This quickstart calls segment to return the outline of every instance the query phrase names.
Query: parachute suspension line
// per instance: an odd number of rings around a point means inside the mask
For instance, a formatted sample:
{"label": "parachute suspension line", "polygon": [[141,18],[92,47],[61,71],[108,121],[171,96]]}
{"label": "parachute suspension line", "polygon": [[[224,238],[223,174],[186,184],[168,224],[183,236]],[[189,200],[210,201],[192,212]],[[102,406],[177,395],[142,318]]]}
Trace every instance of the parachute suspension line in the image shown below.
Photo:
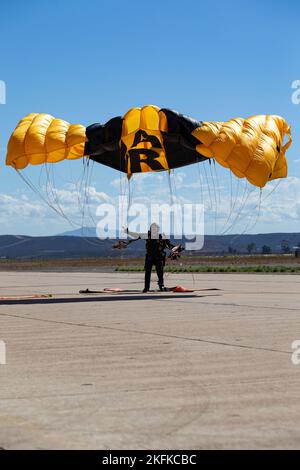
{"label": "parachute suspension line", "polygon": [[[267,195],[263,198],[261,202],[263,202],[268,199],[273,192],[278,188],[282,181],[282,180],[279,179],[277,183]],[[261,187],[260,189],[262,189]]]}
{"label": "parachute suspension line", "polygon": [[25,175],[20,171],[16,169],[16,171],[19,176],[31,190],[39,196],[49,207],[57,212],[57,211],[55,208],[51,207],[49,203],[47,200],[37,187],[28,179],[27,179]]}
{"label": "parachute suspension line", "polygon": [[[232,241],[238,238],[242,235],[245,234],[250,226],[252,230],[256,225],[260,217],[262,204],[273,192],[277,189],[281,182],[281,179],[272,189],[267,196],[262,199],[262,188],[259,188],[259,196],[257,204],[255,206],[253,211],[252,212],[251,208],[246,216],[251,212],[249,220],[241,234],[237,235]],[[251,194],[256,190],[254,189],[249,193]]]}
{"label": "parachute suspension line", "polygon": [[[130,187],[130,183],[131,175],[127,175],[127,182],[122,174],[123,173],[119,172],[119,199],[118,197],[119,210],[118,214],[119,218],[119,224],[120,226],[122,222],[122,228],[124,228],[128,229],[129,204],[131,204]],[[126,206],[126,221],[124,222],[124,206],[125,198],[127,203]],[[122,164],[122,156],[120,151],[119,153],[119,168],[121,168]],[[125,222],[126,227],[123,226],[123,222],[124,224]],[[124,186],[123,184],[124,181]]]}
{"label": "parachute suspension line", "polygon": [[209,161],[210,174],[213,186],[214,201],[215,205],[214,210],[214,225],[215,235],[217,232],[217,223],[218,209],[218,205],[216,188],[215,179],[212,171],[212,167],[211,158]]}
{"label": "parachute suspension line", "polygon": [[235,217],[227,229],[222,232],[222,235],[226,234],[235,224],[236,223],[240,220],[242,212],[248,200],[251,193],[251,190],[249,186],[247,188],[247,185],[244,189],[244,194],[243,194],[240,207]]}
{"label": "parachute suspension line", "polygon": [[34,183],[33,183],[28,179],[20,172],[18,170],[18,172],[21,177],[36,194],[46,203],[48,207],[49,207],[56,212],[59,216],[64,218],[64,215],[61,213],[60,208],[55,206],[51,200],[48,194],[47,181],[46,184],[46,196],[44,196],[42,192],[36,187]]}
{"label": "parachute suspension line", "polygon": [[206,162],[204,162],[203,165],[205,178],[207,186],[208,193],[209,195],[210,207],[207,209],[213,211],[213,205],[212,198],[211,194],[209,181],[206,169]]}
{"label": "parachute suspension line", "polygon": [[[97,222],[91,212],[90,203],[90,193],[91,183],[92,173],[94,166],[94,162],[93,160],[91,165],[89,160],[87,163],[87,174],[85,191],[84,195],[85,199],[84,203],[88,206],[87,207],[88,214],[95,228],[97,227]],[[97,246],[101,245],[102,241],[100,240],[96,242],[94,242],[90,240],[86,237],[84,237],[85,241],[91,245],[96,246]]]}
{"label": "parachute suspension line", "polygon": [[260,217],[262,204],[262,188],[259,188],[259,195],[258,202],[255,207],[254,211],[257,212],[256,216],[253,223],[252,220],[251,218],[243,233],[247,230],[250,225],[251,225],[251,228],[254,228],[256,225]]}
{"label": "parachute suspension line", "polygon": [[172,169],[173,181],[174,192],[175,198],[175,202],[179,201],[178,200],[178,194],[177,187],[176,176],[175,171],[176,170]]}
{"label": "parachute suspension line", "polygon": [[83,160],[83,173],[82,178],[79,185],[77,197],[80,209],[81,221],[81,236],[84,237],[85,214],[85,194],[87,182],[88,174],[89,161],[85,160],[84,162]]}
{"label": "parachute suspension line", "polygon": [[221,204],[221,187],[220,183],[219,174],[217,170],[217,167],[215,159],[213,159],[213,165],[215,176],[217,192],[218,200],[218,204]]}
{"label": "parachute suspension line", "polygon": [[[78,180],[75,184],[76,190],[77,188],[77,193],[79,192],[84,194],[83,199],[79,197],[79,194],[77,194],[78,200],[78,203],[82,217],[81,224],[73,223],[69,218],[64,215],[63,210],[62,213],[54,206],[52,205],[49,206],[52,208],[60,215],[64,217],[72,226],[76,227],[76,226],[81,228],[82,238],[89,244],[98,247],[99,243],[92,242],[84,236],[83,232],[83,228],[85,213],[86,198],[86,194],[87,190],[86,189],[88,176],[89,162],[85,160],[83,164],[84,168],[83,174]],[[58,208],[62,210],[56,193],[53,191],[53,187],[55,188],[54,176],[52,176],[53,185],[51,179],[51,175],[48,171],[48,169],[46,166],[47,173],[48,185],[50,186],[48,189],[54,200],[58,204]],[[43,200],[47,203],[47,199],[44,198],[42,194],[40,194]],[[80,188],[80,191],[78,191],[78,184]]]}
{"label": "parachute suspension line", "polygon": [[57,200],[56,200],[50,174],[51,168],[50,170],[48,166],[46,161],[44,164],[44,165],[46,176],[46,192],[47,196],[52,202],[52,203],[57,205],[58,209],[61,213],[61,209],[59,205],[60,204],[57,204]]}
{"label": "parachute suspension line", "polygon": [[[232,185],[232,175],[230,171],[230,213],[226,221],[223,226],[223,230],[220,234],[226,234],[234,225],[234,224],[239,222],[247,217],[249,213],[253,211],[251,209],[245,214],[242,213],[243,210],[250,197],[256,190],[255,187],[253,190],[246,182],[244,189],[240,206],[236,214],[234,214],[234,209],[237,205],[238,196],[240,185],[240,179],[238,179],[238,185],[234,202],[232,203],[232,192],[233,194]],[[241,234],[245,233],[252,221],[253,217],[251,217],[249,221],[246,225],[244,230]],[[230,221],[231,221],[230,225],[226,228]],[[258,209],[256,204],[256,206],[254,210]],[[273,192],[276,188],[271,191]]]}
{"label": "parachute suspension line", "polygon": [[[74,227],[78,227],[79,225],[79,223],[75,221],[74,221],[68,216],[66,214],[61,204],[61,202],[56,187],[54,172],[54,168],[52,165],[50,172],[50,178],[51,190],[52,191],[55,203],[58,205],[59,209],[62,213],[68,223]],[[52,179],[52,183],[51,184],[51,179]]]}
{"label": "parachute suspension line", "polygon": [[239,177],[237,180],[236,190],[235,195],[233,201],[232,210],[233,214],[235,209],[236,208],[238,199],[239,199],[239,195],[241,184],[241,180]]}
{"label": "parachute suspension line", "polygon": [[[63,212],[65,218],[66,215],[62,208],[61,203],[59,199],[57,186],[55,180],[59,179],[63,184],[67,184],[71,185],[72,192],[75,192],[74,196],[77,200],[77,205],[80,212],[81,208],[81,202],[78,196],[79,192],[80,192],[78,188],[82,179],[82,174],[76,178],[73,174],[73,165],[70,165],[70,161],[66,160],[68,167],[67,174],[71,176],[68,179],[54,172],[55,168],[52,164],[50,166],[45,163],[45,170],[47,181],[48,182],[46,186],[47,197],[50,199],[50,194],[53,201],[58,207],[59,211]],[[70,217],[68,217],[68,223],[74,226],[80,226],[79,222],[71,221]],[[41,169],[39,179],[39,186],[42,187],[41,179],[44,165],[41,165]],[[83,158],[83,163],[85,160]]]}
{"label": "parachute suspension line", "polygon": [[129,198],[129,209],[133,203],[134,199],[135,191],[134,193],[135,187],[134,183],[135,181],[134,177],[135,178],[134,174],[132,174],[128,182]]}
{"label": "parachute suspension line", "polygon": [[89,189],[89,185],[90,171],[89,172],[90,166],[90,161],[88,161],[87,160],[85,170],[86,168],[85,176],[83,184],[83,189],[82,206],[83,210],[82,211],[82,234],[85,226],[89,224],[88,220],[86,218],[88,214],[87,213],[89,210],[89,205],[88,207],[89,201],[89,192],[88,194]]}
{"label": "parachute suspension line", "polygon": [[87,205],[88,210],[88,214],[94,226],[98,225],[97,224],[97,222],[94,217],[94,216],[91,212],[90,201],[91,187],[91,183],[92,173],[94,166],[94,161],[92,161],[92,166],[90,169],[90,162],[88,162],[88,167],[87,184],[85,196],[85,201]]}
{"label": "parachute suspension line", "polygon": [[[175,173],[171,173],[171,170],[168,170],[168,177],[167,175],[168,181],[169,190],[170,200],[170,205],[173,206],[175,200],[176,203],[176,196],[174,196],[174,190],[173,187],[175,188],[175,192],[176,191],[174,178],[174,174]],[[174,230],[175,228],[175,223],[176,217],[174,217],[174,213],[173,212],[174,226]],[[173,174],[173,186],[172,188],[172,179],[171,175]],[[170,234],[171,236],[171,233]]]}
{"label": "parachute suspension line", "polygon": [[127,200],[128,200],[127,206],[126,223],[126,227],[128,227],[129,214],[132,203],[133,197],[133,188],[132,179],[133,175],[131,175],[129,179],[128,177],[128,196]]}
{"label": "parachute suspension line", "polygon": [[[43,200],[47,200],[47,205],[51,207],[51,209],[54,209],[54,206],[52,202],[51,201],[49,194],[49,185],[48,180],[49,178],[47,172],[46,164],[45,164],[41,166],[41,170],[39,176],[39,188],[42,188],[43,186],[42,177],[44,169],[45,171],[46,182],[45,185],[45,191],[46,195]],[[62,216],[61,211],[60,213],[59,208],[56,207],[56,212],[59,213],[60,216]],[[39,196],[42,194],[40,190],[38,190],[34,192],[38,192]],[[32,187],[33,185],[36,189],[36,187],[32,182]]]}
{"label": "parachute suspension line", "polygon": [[82,215],[81,229],[82,237],[84,241],[88,244],[92,246],[97,246],[101,245],[102,241],[101,240],[95,241],[90,240],[90,237],[84,235],[84,230],[85,221],[86,213],[90,218],[92,222],[96,229],[97,224],[91,212],[90,207],[90,188],[91,182],[92,172],[94,165],[93,161],[91,167],[89,158],[84,164],[84,175],[81,182],[81,190],[83,194],[83,197],[81,201],[82,206],[81,217]]}
{"label": "parachute suspension line", "polygon": [[[119,208],[118,214],[119,218],[119,226],[122,226],[123,229],[128,228],[129,202],[131,198],[130,193],[129,195],[130,189],[130,182],[131,176],[127,175],[125,178],[121,172],[119,174],[119,196],[118,200]],[[125,210],[123,209],[126,209],[126,219],[124,222]],[[121,164],[121,155],[120,157],[120,166]],[[124,203],[126,203],[126,205],[124,208]],[[125,223],[126,226],[122,225]]]}
{"label": "parachute suspension line", "polygon": [[[222,186],[218,170],[218,167],[216,163],[215,159],[213,159],[213,165],[215,173],[217,189],[218,203],[218,212],[220,211],[221,213],[222,209],[222,201],[221,192]],[[219,225],[221,224],[218,224],[217,230],[217,234],[219,231]],[[219,217],[217,217],[217,224],[219,220]]]}
{"label": "parachute suspension line", "polygon": [[[120,209],[119,217],[121,217],[123,210],[123,206],[122,189],[122,180],[123,176],[121,172],[119,172],[119,203],[121,200],[121,205],[119,209]],[[119,162],[119,166],[121,166],[121,156],[120,154]],[[119,222],[119,227],[120,225],[120,220]],[[126,226],[125,228],[127,229],[128,227]],[[120,233],[118,235],[120,238]],[[122,228],[123,230],[123,226]]]}
{"label": "parachute suspension line", "polygon": [[259,209],[258,210],[257,214],[256,219],[255,219],[253,224],[252,227],[253,229],[255,227],[259,219],[261,214],[262,198],[262,188],[260,188],[259,191],[259,198],[258,205],[255,207]]}
{"label": "parachute suspension line", "polygon": [[201,202],[204,207],[204,203],[203,186],[203,180],[200,168],[200,162],[197,163],[198,173],[199,183],[201,194]]}
{"label": "parachute suspension line", "polygon": [[89,161],[88,159],[83,159],[83,171],[81,176],[78,180],[76,184],[77,198],[79,209],[81,217],[81,233],[83,238],[84,233],[83,231],[85,223],[85,190],[87,182],[88,175]]}
{"label": "parachute suspension line", "polygon": [[[213,212],[214,216],[214,230],[216,234],[217,228],[217,221],[218,205],[218,201],[216,187],[216,183],[214,175],[212,171],[211,164],[212,166],[211,159],[209,159],[208,163],[210,168],[209,172],[212,185],[212,189],[211,191],[210,184],[210,183],[206,166],[207,161],[202,163],[203,166],[205,179],[207,187],[207,191],[209,196],[210,207],[209,205],[208,210],[209,211]],[[205,205],[203,193],[203,187],[202,176],[200,172],[200,167],[198,162],[198,166],[199,178],[202,184],[200,184],[201,191],[202,195],[202,199],[204,207],[205,207]]]}
{"label": "parachute suspension line", "polygon": [[[257,204],[256,204],[253,212],[258,212],[252,216],[246,225],[244,229],[241,233],[237,235],[232,239],[231,243],[235,240],[237,239],[244,234],[245,234],[249,227],[250,225],[251,227],[251,229],[255,227],[259,219],[261,212],[262,192],[262,188],[259,188],[259,196]],[[254,215],[255,217],[254,222],[252,222]],[[251,193],[255,191],[255,189],[251,191]]]}
{"label": "parachute suspension line", "polygon": [[[176,176],[174,168],[173,170],[172,168],[173,182],[174,191],[175,199],[174,201],[176,205],[179,201],[177,187]],[[176,232],[177,222],[177,217],[175,213],[174,222],[174,235],[173,233],[174,237],[176,233],[181,233],[182,231],[182,217],[183,215],[181,211],[179,215],[181,218],[179,228],[178,232],[177,230]],[[177,205],[176,208],[177,210]]]}
{"label": "parachute suspension line", "polygon": [[85,213],[85,209],[84,198],[80,195],[84,194],[84,189],[86,184],[86,180],[88,171],[88,160],[83,160],[83,172],[82,177],[80,181],[78,190],[77,195],[78,204],[80,209],[81,219],[81,234],[83,237],[84,233],[84,227]]}
{"label": "parachute suspension line", "polygon": [[234,192],[232,182],[233,182],[231,172],[230,170],[231,180],[231,199],[230,206],[231,204],[230,211],[224,224],[223,225],[223,231],[220,232],[220,234],[222,234],[227,231],[226,227],[230,222],[232,217],[234,217],[234,211],[238,198],[240,186],[240,178],[237,179],[237,181],[235,195],[233,194]]}
{"label": "parachute suspension line", "polygon": [[[223,232],[221,232],[222,235],[226,234],[232,228],[233,228],[236,223],[239,219],[244,206],[247,200],[247,187],[245,186],[243,191],[241,195],[241,201],[239,205],[238,206],[237,201],[235,201],[235,205],[237,208],[236,213],[233,213],[232,218],[227,228],[225,230],[225,226]],[[249,198],[249,193],[248,196]]]}
{"label": "parachute suspension line", "polygon": [[78,195],[78,199],[80,202],[81,226],[82,237],[84,233],[85,210],[84,197],[86,184],[88,172],[88,161],[84,161],[83,164],[83,171],[82,180],[81,180],[79,189],[80,193]]}
{"label": "parachute suspension line", "polygon": [[[250,213],[250,217],[249,220],[244,229],[239,236],[242,235],[248,230],[249,226],[252,228],[256,225],[260,216],[261,207],[262,195],[262,188],[259,188],[259,198],[253,210],[249,209],[248,214],[247,212],[243,218],[246,218]],[[250,185],[249,187],[249,196],[255,192],[256,188],[251,189]]]}
{"label": "parachute suspension line", "polygon": [[170,200],[170,204],[172,205],[174,201],[174,197],[172,185],[171,175],[171,171],[169,169],[168,171],[168,180],[169,190]]}
{"label": "parachute suspension line", "polygon": [[49,166],[47,162],[45,163],[46,179],[46,189],[47,195],[53,203],[57,207],[59,212],[61,215],[71,226],[75,227],[78,225],[72,221],[65,213],[65,212],[62,207],[57,192],[54,178],[53,167],[51,163],[49,168]]}
{"label": "parachute suspension line", "polygon": [[209,159],[209,163],[210,177],[212,182],[213,188],[213,193],[215,208],[217,207],[217,195],[216,190],[215,179],[212,170],[212,166],[211,159]]}
{"label": "parachute suspension line", "polygon": [[90,201],[91,190],[90,192],[91,185],[92,171],[94,163],[93,161],[91,166],[90,160],[88,160],[86,166],[86,177],[84,181],[83,202],[83,224],[85,225],[89,225],[91,220],[92,225],[96,227],[97,224],[92,213],[91,214]]}
{"label": "parachute suspension line", "polygon": [[62,214],[58,211],[56,207],[52,205],[38,188],[28,179],[26,177],[21,171],[16,169],[17,172],[20,177],[27,186],[36,194],[41,198],[47,206],[53,210],[60,216],[62,216]]}
{"label": "parachute suspension line", "polygon": [[56,193],[55,192],[54,182],[52,182],[51,167],[48,166],[47,162],[45,162],[46,182],[46,189],[47,195],[52,201],[53,204],[55,204],[61,214],[64,218],[66,218],[64,213],[59,203],[59,201]]}
{"label": "parachute suspension line", "polygon": [[[47,162],[45,162],[44,164],[46,179],[45,186],[46,196],[47,198],[51,203],[53,206],[54,204],[53,192],[51,192],[50,178],[47,166]],[[56,206],[61,215],[62,216],[59,206]]]}
{"label": "parachute suspension line", "polygon": [[131,196],[132,188],[132,175],[128,175],[126,179],[124,181],[124,200],[126,212],[125,216],[126,218],[126,227],[128,227],[129,214],[130,208],[132,204],[132,194]]}
{"label": "parachute suspension line", "polygon": [[230,213],[231,215],[233,204],[233,184],[232,173],[233,172],[229,171],[230,177]]}
{"label": "parachute suspension line", "polygon": [[39,187],[42,187],[42,177],[43,169],[44,165],[41,165],[39,174],[38,183]]}
{"label": "parachute suspension line", "polygon": [[232,173],[233,172],[229,171],[230,183],[230,203],[229,212],[227,217],[224,223],[223,222],[223,227],[221,228],[220,233],[221,235],[221,230],[225,230],[226,227],[228,223],[232,216],[233,210],[233,182]]}

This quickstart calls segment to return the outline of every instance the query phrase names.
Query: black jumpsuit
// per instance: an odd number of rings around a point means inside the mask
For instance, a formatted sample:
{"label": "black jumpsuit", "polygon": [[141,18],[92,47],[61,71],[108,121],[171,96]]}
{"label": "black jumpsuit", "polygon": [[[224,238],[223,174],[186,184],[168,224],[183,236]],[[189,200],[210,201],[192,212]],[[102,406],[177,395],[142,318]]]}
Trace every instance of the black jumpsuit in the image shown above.
{"label": "black jumpsuit", "polygon": [[171,244],[170,240],[162,238],[160,234],[158,239],[151,239],[150,232],[146,241],[145,273],[145,290],[149,290],[150,286],[151,275],[152,267],[155,266],[158,279],[158,285],[161,290],[164,286],[164,268],[166,256],[165,249],[169,248],[170,250],[175,246]]}

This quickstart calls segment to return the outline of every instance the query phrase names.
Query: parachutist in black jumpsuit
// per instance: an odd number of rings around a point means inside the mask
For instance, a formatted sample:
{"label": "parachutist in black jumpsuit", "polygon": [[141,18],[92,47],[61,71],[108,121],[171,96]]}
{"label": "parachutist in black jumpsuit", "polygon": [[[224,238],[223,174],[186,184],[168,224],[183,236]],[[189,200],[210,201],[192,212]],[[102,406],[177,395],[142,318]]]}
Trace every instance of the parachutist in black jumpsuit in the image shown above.
{"label": "parachutist in black jumpsuit", "polygon": [[[145,277],[144,292],[149,291],[150,285],[152,267],[155,266],[158,279],[158,285],[160,290],[164,290],[164,269],[166,257],[166,248],[171,249],[175,247],[169,240],[164,238],[160,233],[154,238],[151,237],[151,232],[149,229],[148,233],[148,237],[146,239],[146,243],[145,272]],[[133,236],[138,235],[138,234],[130,232],[126,232]],[[146,237],[140,235],[140,236],[134,240],[136,240]]]}
{"label": "parachutist in black jumpsuit", "polygon": [[171,250],[174,247],[168,239],[163,239],[160,233],[158,239],[151,239],[150,231],[148,237],[146,241],[146,246],[145,269],[145,281],[144,292],[148,291],[150,287],[150,283],[152,267],[155,266],[158,279],[158,285],[160,290],[164,290],[164,269],[166,257],[165,249],[168,248]]}

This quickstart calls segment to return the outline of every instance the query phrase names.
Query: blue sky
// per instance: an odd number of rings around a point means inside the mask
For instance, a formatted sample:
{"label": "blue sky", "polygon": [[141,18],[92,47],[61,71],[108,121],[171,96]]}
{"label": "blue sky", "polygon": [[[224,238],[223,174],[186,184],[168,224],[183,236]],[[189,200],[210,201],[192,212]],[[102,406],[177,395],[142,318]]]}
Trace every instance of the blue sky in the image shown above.
{"label": "blue sky", "polygon": [[[130,107],[151,104],[172,108],[201,120],[226,120],[237,116],[246,117],[255,114],[280,114],[292,125],[293,145],[288,153],[289,177],[268,198],[261,210],[257,225],[246,230],[259,232],[300,231],[300,106],[292,103],[292,82],[300,78],[299,29],[300,3],[296,0],[281,1],[266,0],[246,2],[235,0],[208,2],[200,1],[154,0],[150,1],[52,0],[3,1],[1,3],[0,30],[0,80],[5,81],[7,89],[7,103],[0,106],[0,233],[51,234],[60,232],[71,228],[65,220],[51,212],[35,194],[30,192],[13,169],[5,166],[6,145],[10,135],[19,120],[30,112],[46,112],[74,123],[90,124],[94,122],[104,122],[114,116],[124,114]],[[118,196],[118,173],[108,168],[98,165],[93,168],[91,183],[99,199]],[[200,191],[196,188],[195,167],[187,167],[174,176],[181,197],[197,200]],[[70,165],[59,164],[55,170],[62,200],[73,197],[65,175],[69,177]],[[144,184],[164,196],[168,180],[164,177],[154,181],[145,179]],[[229,173],[218,168],[220,185],[218,197],[219,202],[228,197],[228,189],[224,183]],[[70,169],[77,178],[82,170],[82,163],[78,162]],[[34,180],[39,174],[39,169],[31,168],[26,174]],[[213,233],[211,220],[217,216],[208,214],[208,232]],[[231,232],[237,232],[243,228],[233,225]],[[135,191],[144,191],[140,180]],[[192,191],[187,188],[189,182],[193,182]],[[217,207],[219,214],[223,211],[223,219],[225,209]],[[74,215],[75,207],[69,213]]]}

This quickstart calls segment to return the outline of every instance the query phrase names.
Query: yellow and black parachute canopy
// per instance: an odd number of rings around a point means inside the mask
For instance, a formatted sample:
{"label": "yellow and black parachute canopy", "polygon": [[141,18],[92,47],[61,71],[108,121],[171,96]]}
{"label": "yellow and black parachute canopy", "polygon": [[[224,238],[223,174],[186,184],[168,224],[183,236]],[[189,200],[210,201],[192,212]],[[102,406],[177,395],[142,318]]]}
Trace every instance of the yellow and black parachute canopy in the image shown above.
{"label": "yellow and black parachute canopy", "polygon": [[[270,180],[287,177],[287,165],[285,153],[291,143],[290,127],[282,117],[274,115],[263,115],[253,116],[246,119],[238,118],[225,122],[201,122],[171,110],[149,105],[142,108],[132,108],[122,117],[116,117],[104,124],[94,124],[86,128],[79,124],[71,125],[65,121],[53,117],[47,114],[30,114],[20,121],[9,141],[6,163],[18,170],[25,168],[29,164],[55,163],[65,159],[76,159],[84,156],[130,175],[143,172],[168,170],[214,158],[222,166],[229,168],[237,177],[246,177],[251,184],[262,187]],[[289,137],[288,142],[284,143],[285,136]]]}

